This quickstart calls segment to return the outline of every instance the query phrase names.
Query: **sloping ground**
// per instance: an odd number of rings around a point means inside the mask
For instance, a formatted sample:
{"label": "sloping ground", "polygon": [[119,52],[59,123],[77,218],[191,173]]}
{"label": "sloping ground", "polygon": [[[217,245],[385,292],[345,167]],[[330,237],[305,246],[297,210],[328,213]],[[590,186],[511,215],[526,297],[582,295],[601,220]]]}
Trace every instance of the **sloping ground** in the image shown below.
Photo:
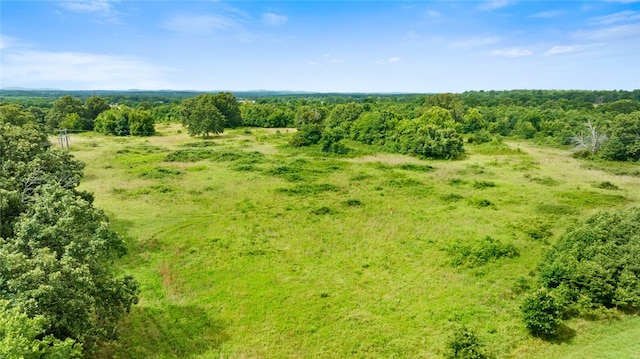
{"label": "sloping ground", "polygon": [[[582,168],[581,163],[562,152],[525,143],[487,144],[468,148],[469,156],[461,161],[422,161],[398,155],[354,155],[347,158],[317,156],[314,152],[285,147],[288,134],[237,130],[207,141],[189,138],[175,125],[159,126],[160,136],[148,138],[117,138],[86,135],[72,139],[72,152],[87,164],[84,188],[95,192],[97,205],[105,209],[119,231],[130,240],[130,252],[121,268],[134,274],[142,285],[141,302],[122,325],[120,343],[104,346],[103,357],[133,358],[306,357],[338,358],[349,357],[441,357],[453,327],[461,323],[475,328],[488,348],[500,357],[529,358],[638,357],[638,316],[618,314],[614,320],[569,320],[566,337],[555,343],[530,337],[519,319],[518,307],[524,293],[535,285],[532,277],[541,254],[566,227],[597,210],[640,205],[640,178],[619,176]],[[515,252],[489,251],[485,249],[515,248]]]}

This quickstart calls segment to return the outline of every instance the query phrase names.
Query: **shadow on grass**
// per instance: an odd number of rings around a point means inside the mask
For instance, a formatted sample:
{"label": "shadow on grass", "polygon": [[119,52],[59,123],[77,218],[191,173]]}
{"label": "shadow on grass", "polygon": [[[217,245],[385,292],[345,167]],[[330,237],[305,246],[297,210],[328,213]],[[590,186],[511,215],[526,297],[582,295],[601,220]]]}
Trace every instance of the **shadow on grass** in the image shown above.
{"label": "shadow on grass", "polygon": [[555,336],[548,338],[542,338],[546,341],[553,344],[568,344],[572,342],[576,334],[576,330],[571,328],[564,324],[562,324],[558,329]]}
{"label": "shadow on grass", "polygon": [[201,355],[215,350],[230,337],[225,331],[225,326],[221,321],[213,319],[202,309],[196,306],[185,306],[167,305],[161,308],[147,307],[134,307],[129,315],[122,323],[119,330],[119,338],[116,342],[105,344],[102,348],[99,358],[142,358],[163,357],[188,358]]}

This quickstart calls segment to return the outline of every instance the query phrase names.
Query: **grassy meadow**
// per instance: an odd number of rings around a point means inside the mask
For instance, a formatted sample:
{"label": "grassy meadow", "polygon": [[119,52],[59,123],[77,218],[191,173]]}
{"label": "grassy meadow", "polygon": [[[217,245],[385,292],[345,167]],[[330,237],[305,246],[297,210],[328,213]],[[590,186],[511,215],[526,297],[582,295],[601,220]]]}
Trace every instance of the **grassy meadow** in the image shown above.
{"label": "grassy meadow", "polygon": [[444,354],[449,336],[455,327],[463,324],[475,329],[488,350],[499,358],[640,358],[640,319],[638,315],[609,314],[595,320],[578,318],[568,321],[562,338],[549,342],[528,335],[518,309],[524,294],[535,286],[535,271],[542,254],[566,228],[597,211],[640,205],[640,179],[630,166],[622,176],[570,157],[567,151],[517,141],[466,146],[467,156],[459,161],[425,161],[401,155],[380,153],[353,142],[354,151],[345,157],[327,156],[309,149],[290,148],[286,144],[292,130],[240,129],[207,139],[190,138],[180,125],[156,124],[159,134],[150,138],[108,137],[89,133],[71,137],[71,153],[87,164],[81,188],[95,192],[95,204],[108,214],[115,229],[128,240],[129,254],[118,264],[122,271],[133,274],[141,283],[141,301],[121,325],[119,342],[102,347],[101,358],[439,358]]}

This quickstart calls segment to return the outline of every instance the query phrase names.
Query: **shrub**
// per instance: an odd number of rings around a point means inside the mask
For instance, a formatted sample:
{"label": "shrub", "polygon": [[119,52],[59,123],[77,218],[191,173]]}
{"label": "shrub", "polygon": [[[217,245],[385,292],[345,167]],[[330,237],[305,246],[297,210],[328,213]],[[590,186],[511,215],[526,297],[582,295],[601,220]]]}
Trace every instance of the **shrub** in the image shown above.
{"label": "shrub", "polygon": [[543,285],[551,289],[565,285],[574,298],[583,297],[583,301],[588,302],[595,306],[614,307],[619,306],[640,308],[640,264],[637,259],[640,258],[640,207],[612,213],[602,212],[594,215],[584,223],[564,234],[547,254],[540,266],[540,278]]}
{"label": "shrub", "polygon": [[453,257],[452,262],[453,266],[462,266],[473,267],[485,264],[485,263],[502,258],[511,258],[520,255],[517,249],[513,244],[507,243],[503,243],[487,235],[484,239],[477,240],[470,244],[457,242],[450,246],[448,250]]}
{"label": "shrub", "polygon": [[487,359],[491,357],[485,352],[484,347],[474,330],[463,326],[456,329],[452,336],[449,339],[447,346],[446,358],[451,359]]}
{"label": "shrub", "polygon": [[562,301],[557,298],[548,288],[543,287],[528,295],[525,299],[520,308],[527,329],[534,335],[544,337],[550,337],[555,335],[559,327],[562,323],[562,316],[563,310]]}

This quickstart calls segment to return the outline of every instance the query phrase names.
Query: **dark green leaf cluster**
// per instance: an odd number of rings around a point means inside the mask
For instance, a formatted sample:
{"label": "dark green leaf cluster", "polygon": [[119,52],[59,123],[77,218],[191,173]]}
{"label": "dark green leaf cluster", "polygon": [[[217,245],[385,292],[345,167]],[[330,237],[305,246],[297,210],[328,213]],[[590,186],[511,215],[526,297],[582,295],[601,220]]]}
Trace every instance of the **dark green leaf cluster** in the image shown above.
{"label": "dark green leaf cluster", "polygon": [[[78,352],[76,343],[83,344],[85,350],[91,350],[96,342],[113,338],[118,320],[137,302],[138,284],[132,277],[117,278],[110,272],[111,262],[125,253],[124,241],[111,230],[108,219],[101,210],[93,207],[91,194],[77,190],[84,166],[67,152],[49,147],[41,126],[27,119],[20,125],[15,125],[18,121],[0,116],[0,299],[2,303],[2,318],[24,318],[25,334],[30,335],[31,347],[46,358],[50,349],[59,346],[64,354],[49,354],[55,357],[74,357]],[[12,336],[11,321],[0,321],[0,342],[8,340],[9,351],[24,349],[20,341]],[[31,352],[24,352],[24,357],[31,357]]]}
{"label": "dark green leaf cluster", "polygon": [[574,311],[587,310],[597,308],[614,308],[635,309],[640,308],[640,225],[640,208],[632,208],[618,212],[603,212],[596,214],[583,223],[564,234],[546,255],[539,267],[539,280],[543,288],[528,297],[522,307],[526,325],[535,333],[546,335],[552,335],[559,324],[560,316],[557,311],[573,307]]}

